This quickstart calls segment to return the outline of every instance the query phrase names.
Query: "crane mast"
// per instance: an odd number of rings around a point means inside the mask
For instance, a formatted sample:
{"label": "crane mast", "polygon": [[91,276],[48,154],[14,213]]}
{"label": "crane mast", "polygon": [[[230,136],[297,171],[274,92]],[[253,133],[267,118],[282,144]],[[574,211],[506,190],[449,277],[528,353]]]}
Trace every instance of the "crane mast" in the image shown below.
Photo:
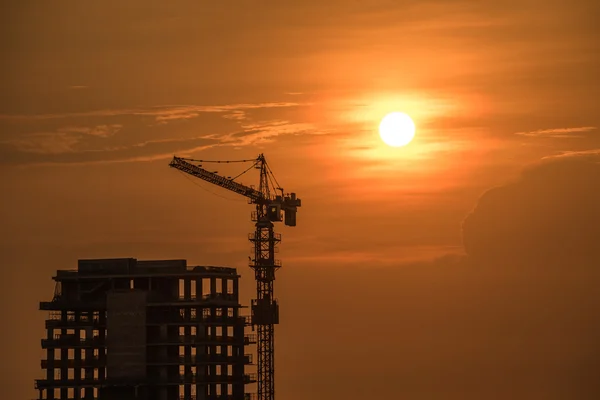
{"label": "crane mast", "polygon": [[[251,304],[251,325],[257,329],[258,381],[258,400],[274,400],[274,325],[279,324],[279,307],[274,295],[275,271],[281,267],[281,263],[275,257],[277,246],[281,241],[281,235],[274,232],[274,222],[283,222],[288,226],[296,226],[296,209],[301,206],[301,201],[295,193],[285,194],[277,182],[265,159],[262,153],[255,160],[224,161],[216,161],[196,160],[174,157],[169,165],[185,173],[247,197],[250,203],[256,206],[251,215],[256,230],[248,236],[254,247],[254,253],[248,266],[254,270],[257,289],[257,293]],[[252,166],[234,178],[221,176],[215,172],[211,172],[191,162],[215,162],[219,163],[240,162],[253,162]],[[233,180],[253,168],[260,170],[260,180],[258,190]]]}

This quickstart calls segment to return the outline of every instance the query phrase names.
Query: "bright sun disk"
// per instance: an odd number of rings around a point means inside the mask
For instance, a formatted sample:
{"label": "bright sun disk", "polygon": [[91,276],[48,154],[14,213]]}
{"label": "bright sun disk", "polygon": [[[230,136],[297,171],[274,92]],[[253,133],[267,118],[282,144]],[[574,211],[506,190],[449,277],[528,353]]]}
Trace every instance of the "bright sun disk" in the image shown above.
{"label": "bright sun disk", "polygon": [[393,112],[384,116],[379,125],[379,131],[381,139],[388,145],[394,147],[399,147],[407,145],[414,138],[415,132],[415,125],[411,118],[407,114],[400,112]]}

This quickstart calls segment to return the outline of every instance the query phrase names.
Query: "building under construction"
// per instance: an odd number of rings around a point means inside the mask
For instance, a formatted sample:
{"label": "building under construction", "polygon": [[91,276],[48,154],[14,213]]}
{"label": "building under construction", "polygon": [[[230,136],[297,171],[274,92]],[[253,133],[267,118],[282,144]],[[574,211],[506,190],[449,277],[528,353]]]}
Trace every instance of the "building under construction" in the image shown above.
{"label": "building under construction", "polygon": [[222,267],[187,267],[185,260],[143,261],[128,259],[79,260],[78,270],[59,270],[55,277],[56,287],[53,300],[40,303],[40,309],[50,311],[49,318],[46,322],[47,336],[41,343],[47,354],[42,364],[46,377],[36,381],[40,399],[57,400],[101,399],[186,400],[246,400],[254,398],[245,392],[245,385],[256,381],[256,377],[245,370],[252,362],[252,355],[244,351],[247,346],[256,342],[256,338],[244,330],[251,323],[241,312],[238,294],[239,276],[235,269]]}

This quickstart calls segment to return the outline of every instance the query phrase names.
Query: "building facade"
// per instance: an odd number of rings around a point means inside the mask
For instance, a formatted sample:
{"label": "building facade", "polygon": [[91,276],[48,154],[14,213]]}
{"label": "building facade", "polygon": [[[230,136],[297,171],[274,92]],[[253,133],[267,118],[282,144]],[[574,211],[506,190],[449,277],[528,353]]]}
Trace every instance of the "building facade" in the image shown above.
{"label": "building facade", "polygon": [[47,336],[42,341],[42,348],[46,350],[46,358],[41,362],[46,377],[35,381],[40,399],[57,400],[131,400],[248,400],[254,397],[245,392],[246,385],[256,381],[255,375],[246,372],[246,367],[252,364],[252,354],[244,349],[256,342],[255,336],[245,332],[250,320],[241,314],[238,292],[239,276],[235,269],[222,267],[187,267],[185,260],[141,261],[130,259],[79,260],[78,270],[59,270],[55,276],[56,286],[53,300],[40,303],[40,309],[51,312],[46,323]]}

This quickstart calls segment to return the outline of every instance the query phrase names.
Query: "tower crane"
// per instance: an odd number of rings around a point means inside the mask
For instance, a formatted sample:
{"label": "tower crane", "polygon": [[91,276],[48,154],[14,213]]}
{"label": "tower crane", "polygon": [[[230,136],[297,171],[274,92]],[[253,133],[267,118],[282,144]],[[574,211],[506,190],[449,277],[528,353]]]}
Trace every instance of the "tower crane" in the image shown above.
{"label": "tower crane", "polygon": [[[251,325],[257,328],[258,377],[258,400],[274,400],[274,325],[279,323],[279,307],[274,295],[275,271],[281,267],[281,263],[275,259],[276,245],[281,242],[281,235],[274,232],[274,223],[283,221],[286,226],[296,226],[297,208],[301,206],[301,200],[293,193],[285,194],[283,189],[279,185],[266,161],[264,155],[260,154],[256,159],[229,161],[219,161],[197,160],[175,156],[168,166],[248,198],[248,203],[256,205],[251,217],[255,224],[255,231],[248,236],[254,247],[254,256],[250,257],[249,266],[254,270],[257,289],[256,299],[251,300]],[[201,163],[253,163],[245,171],[234,177],[226,177],[203,168]],[[254,168],[260,171],[259,187],[247,186],[234,180]]]}

